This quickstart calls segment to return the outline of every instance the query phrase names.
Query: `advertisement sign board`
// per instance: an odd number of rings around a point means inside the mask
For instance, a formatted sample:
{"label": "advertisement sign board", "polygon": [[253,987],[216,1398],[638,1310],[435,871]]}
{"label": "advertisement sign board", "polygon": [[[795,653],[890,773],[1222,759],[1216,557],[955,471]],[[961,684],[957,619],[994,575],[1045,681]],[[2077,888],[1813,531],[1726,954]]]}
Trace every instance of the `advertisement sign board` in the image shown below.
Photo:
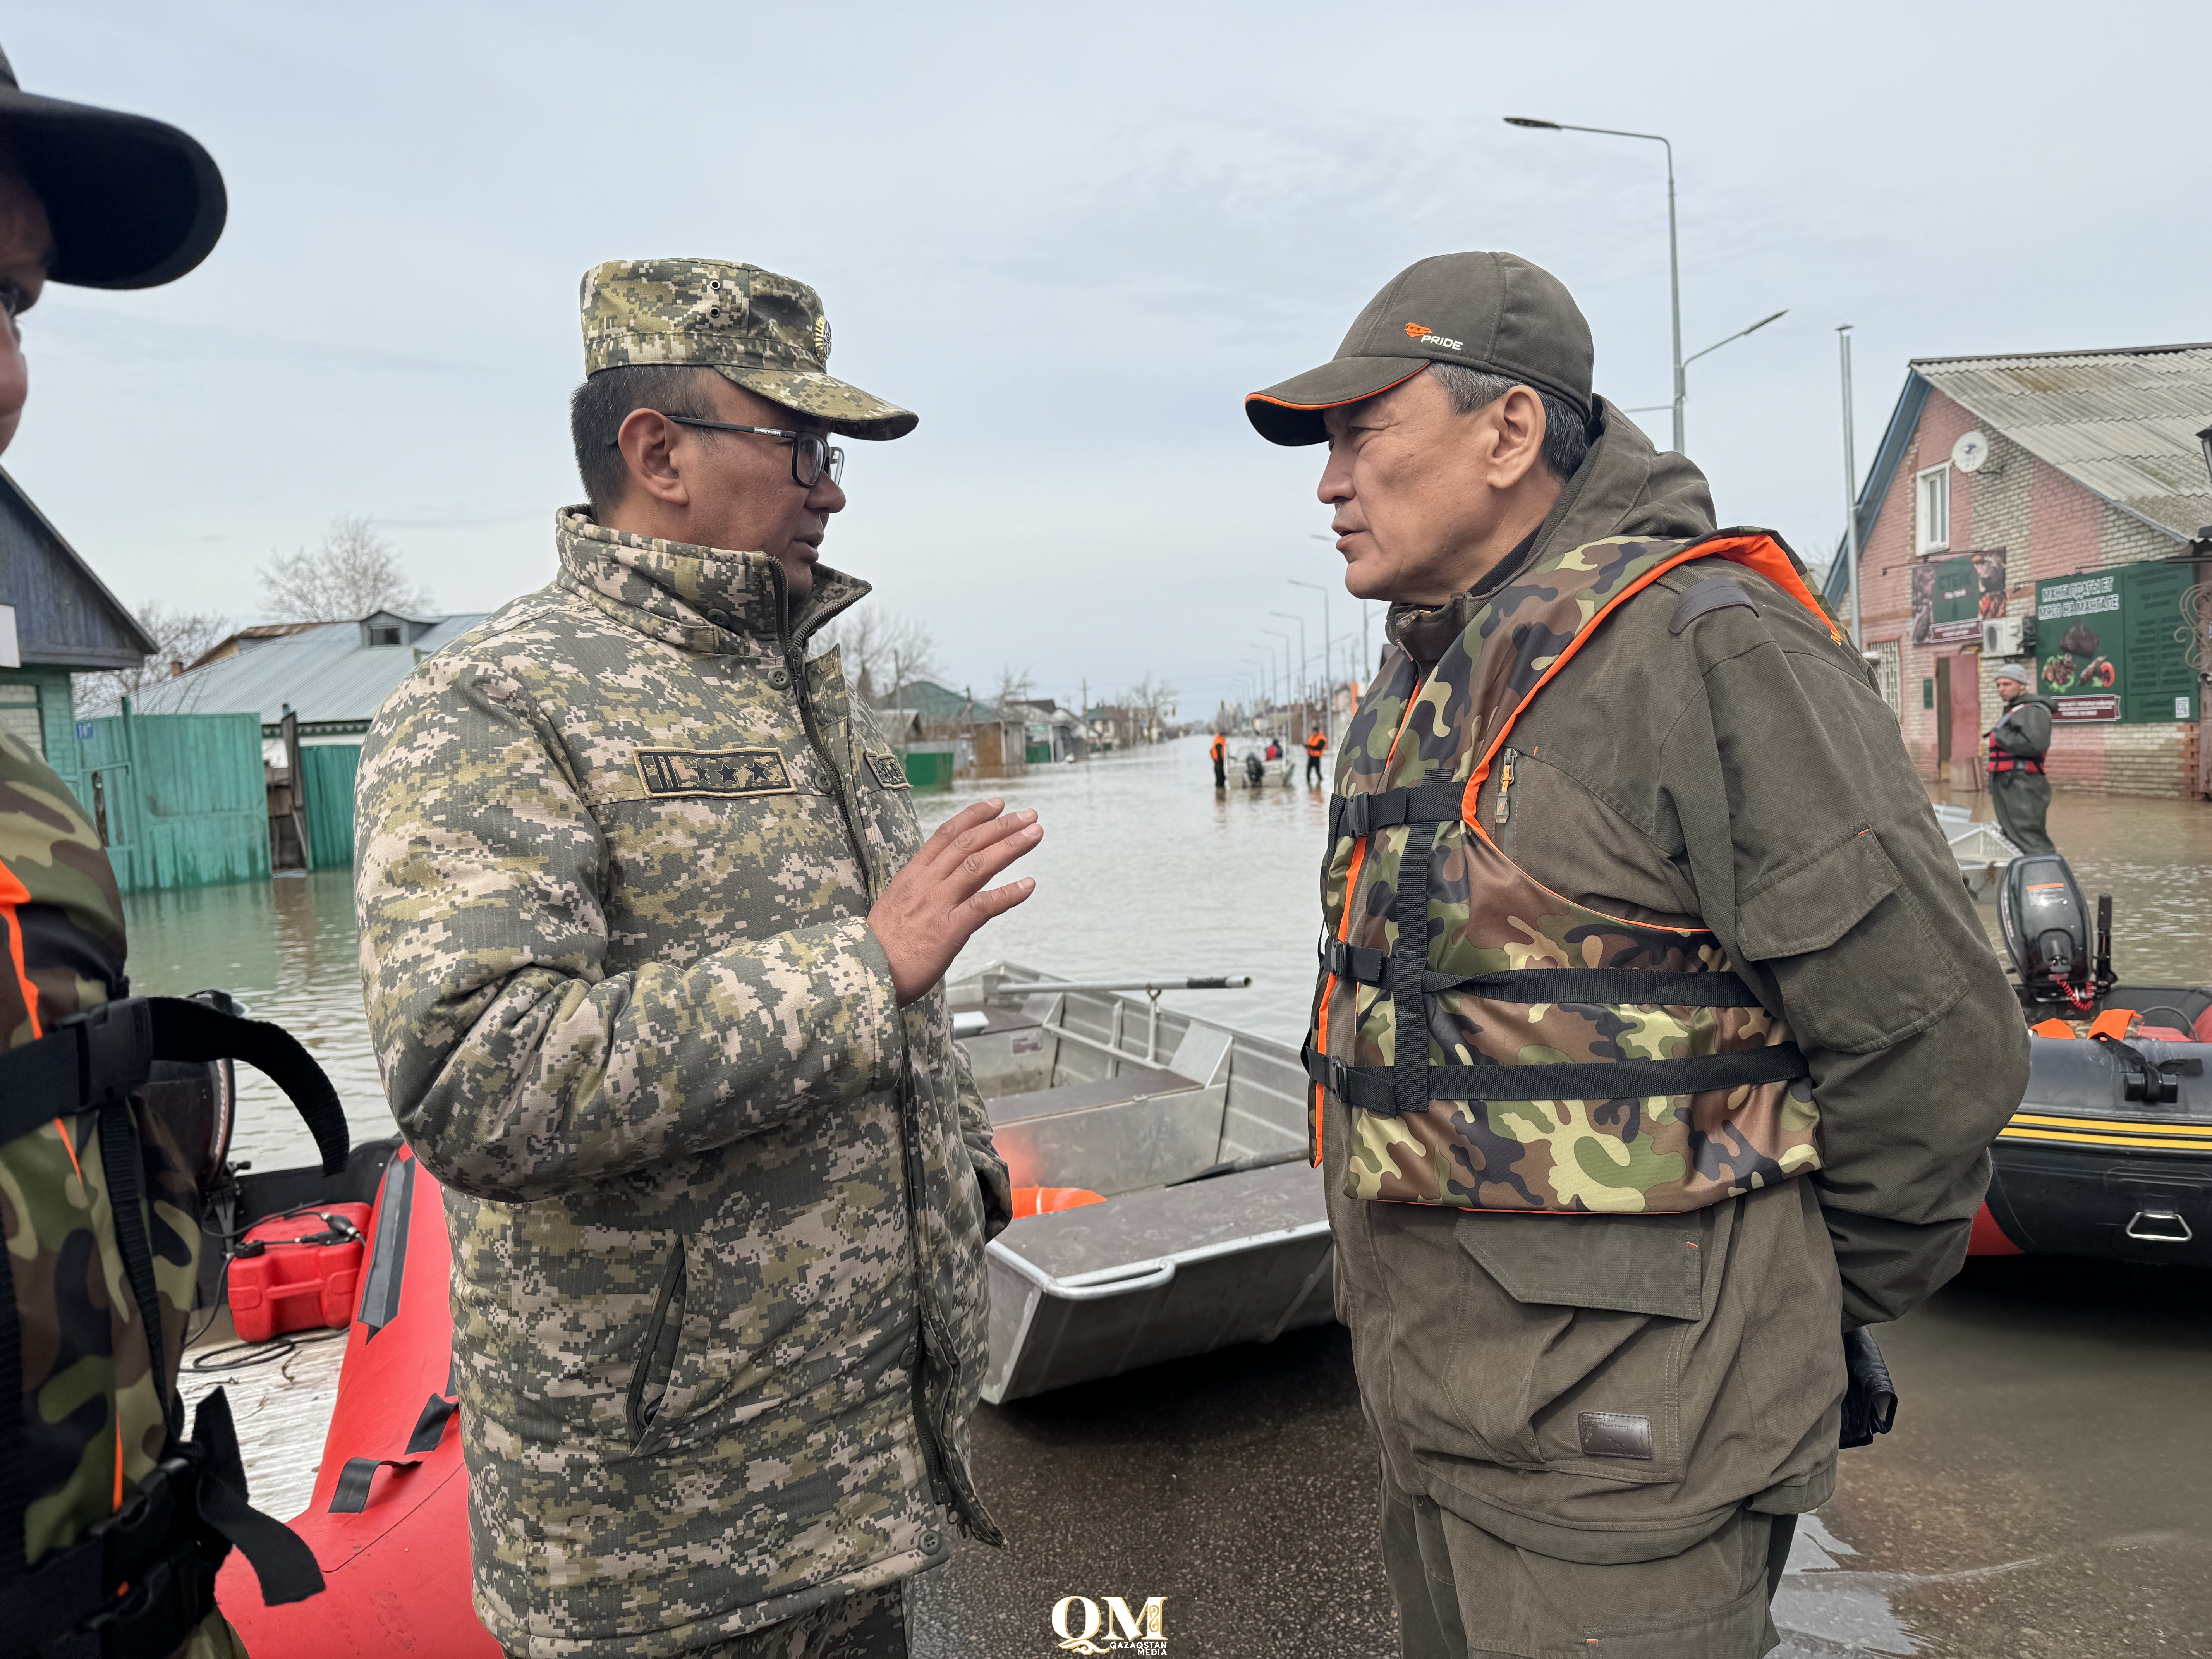
{"label": "advertisement sign board", "polygon": [[1913,643],[1936,646],[1979,643],[1981,618],[2005,614],[2006,554],[2002,549],[1926,558],[1911,568],[1911,585]]}
{"label": "advertisement sign board", "polygon": [[2179,599],[2191,583],[2186,567],[2159,563],[2121,567],[2036,582],[2038,690],[2052,701],[2057,720],[2155,724],[2197,718],[2197,676],[2187,662]]}

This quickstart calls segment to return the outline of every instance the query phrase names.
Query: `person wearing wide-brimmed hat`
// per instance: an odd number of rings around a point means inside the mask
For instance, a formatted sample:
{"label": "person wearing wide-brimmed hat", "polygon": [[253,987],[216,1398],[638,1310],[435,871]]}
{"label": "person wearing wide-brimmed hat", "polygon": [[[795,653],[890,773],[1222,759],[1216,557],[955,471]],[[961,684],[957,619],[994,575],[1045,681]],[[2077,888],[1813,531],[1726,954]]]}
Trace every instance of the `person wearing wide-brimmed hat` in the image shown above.
{"label": "person wearing wide-brimmed hat", "polygon": [[[125,1111],[88,1109],[76,1067],[38,1061],[129,997],[124,918],[115,882],[94,821],[33,746],[0,732],[0,1215],[9,1249],[0,1274],[0,1408],[16,1414],[0,1419],[0,1647],[10,1655],[126,1654],[155,1659],[243,1659],[238,1638],[214,1604],[219,1485],[237,1453],[227,1412],[203,1406],[186,1439],[176,1381],[195,1266],[207,1243],[192,1224],[198,1197],[158,1111],[133,1093]],[[0,450],[17,434],[28,395],[25,320],[49,282],[110,289],[149,289],[184,276],[208,257],[226,222],[226,196],[217,166],[197,140],[160,120],[27,93],[0,53]],[[319,1586],[311,1558],[283,1600]],[[0,604],[15,603],[6,560],[0,556]],[[149,1184],[142,1204],[117,1196],[140,1178]]]}
{"label": "person wearing wide-brimmed hat", "polygon": [[1038,840],[1034,814],[972,805],[923,842],[901,759],[830,652],[808,658],[808,641],[869,588],[817,562],[830,520],[845,504],[838,439],[897,439],[917,417],[829,373],[831,329],[811,286],[749,264],[699,258],[602,264],[581,285],[586,379],[572,398],[572,437],[588,501],[556,515],[556,576],[422,664],[378,714],[360,769],[356,890],[368,1014],[395,1115],[422,1164],[446,1185],[477,1613],[514,1655],[894,1656],[906,1652],[905,1577],[949,1559],[954,1529],[998,1540],[969,1475],[967,1432],[988,1352],[984,1241],[1011,1217],[1009,1179],[952,1033],[940,977],[972,932],[1028,895],[1028,882],[985,885]]}
{"label": "person wearing wide-brimmed hat", "polygon": [[1705,479],[1593,392],[1590,329],[1559,280],[1514,255],[1475,252],[1420,260],[1370,301],[1330,362],[1247,398],[1250,423],[1275,443],[1327,445],[1320,485],[1352,594],[1389,601],[1389,650],[1341,740],[1323,887],[1328,937],[1305,1047],[1314,1151],[1325,1165],[1340,1313],[1350,1325],[1363,1404],[1381,1449],[1381,1542],[1408,1659],[1619,1652],[1650,1659],[1750,1659],[1775,1644],[1769,1611],[1796,1521],[1832,1492],[1856,1328],[1899,1316],[1956,1272],[1988,1177],[1987,1146],[2021,1097],[2026,1034],[1885,703],[1771,532],[1717,528]]}

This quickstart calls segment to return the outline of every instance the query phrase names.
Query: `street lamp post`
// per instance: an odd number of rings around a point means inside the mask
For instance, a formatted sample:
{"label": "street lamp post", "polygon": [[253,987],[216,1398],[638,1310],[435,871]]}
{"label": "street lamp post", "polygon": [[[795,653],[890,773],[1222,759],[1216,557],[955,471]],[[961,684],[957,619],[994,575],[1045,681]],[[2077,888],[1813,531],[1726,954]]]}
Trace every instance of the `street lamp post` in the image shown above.
{"label": "street lamp post", "polygon": [[1270,615],[1296,623],[1298,629],[1297,642],[1299,657],[1294,696],[1298,705],[1299,724],[1304,726],[1306,716],[1306,694],[1310,683],[1310,662],[1303,618],[1290,613],[1270,611]]}
{"label": "street lamp post", "polygon": [[1861,554],[1856,507],[1857,485],[1856,462],[1850,339],[1851,325],[1838,325],[1845,483],[1847,574],[1849,583],[1850,633],[1854,651],[1864,652],[1861,619]]}
{"label": "street lamp post", "polygon": [[1267,635],[1281,641],[1284,660],[1283,690],[1282,704],[1287,708],[1293,696],[1293,677],[1290,669],[1291,654],[1296,643],[1291,635],[1279,630],[1261,630]]}
{"label": "street lamp post", "polygon": [[1661,143],[1666,150],[1669,231],[1669,259],[1674,373],[1673,446],[1676,452],[1684,453],[1685,360],[1683,356],[1680,318],[1676,193],[1670,141],[1660,135],[1564,124],[1534,118],[1505,117],[1506,124],[1525,128],[1616,136]]}
{"label": "street lamp post", "polygon": [[1322,678],[1323,726],[1325,733],[1333,742],[1334,733],[1329,728],[1333,702],[1333,666],[1332,638],[1328,599],[1329,592],[1325,586],[1297,579],[1288,579],[1290,584],[1311,589],[1322,593],[1324,616],[1324,668]]}

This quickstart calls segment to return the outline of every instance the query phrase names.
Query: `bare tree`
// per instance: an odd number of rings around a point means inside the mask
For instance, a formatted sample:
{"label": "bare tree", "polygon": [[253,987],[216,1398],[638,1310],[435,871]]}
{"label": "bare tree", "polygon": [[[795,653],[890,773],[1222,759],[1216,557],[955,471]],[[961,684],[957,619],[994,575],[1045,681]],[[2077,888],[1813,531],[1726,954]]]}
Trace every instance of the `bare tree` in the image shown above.
{"label": "bare tree", "polygon": [[1152,741],[1159,741],[1166,721],[1176,699],[1177,692],[1171,684],[1148,674],[1124,693],[1125,704],[1131,713],[1143,721]]}
{"label": "bare tree", "polygon": [[1033,678],[1031,670],[1025,666],[1018,670],[1003,664],[991,699],[1002,714],[1012,712],[1013,705],[1029,699],[1032,695]]}
{"label": "bare tree", "polygon": [[[122,699],[130,696],[135,707],[170,680],[178,666],[188,667],[231,631],[228,620],[217,613],[175,611],[150,602],[139,607],[134,615],[155,647],[155,653],[134,667],[76,676],[74,682],[74,705],[78,716],[90,718],[118,711]],[[187,712],[163,699],[162,712]]]}
{"label": "bare tree", "polygon": [[274,555],[271,564],[260,571],[266,604],[273,618],[284,621],[353,621],[383,609],[420,618],[429,615],[434,602],[428,588],[410,587],[397,548],[377,532],[365,515],[346,514],[333,520],[316,550]]}
{"label": "bare tree", "polygon": [[839,652],[845,678],[871,704],[888,704],[915,681],[943,673],[933,634],[916,619],[863,603],[826,625],[816,637]]}

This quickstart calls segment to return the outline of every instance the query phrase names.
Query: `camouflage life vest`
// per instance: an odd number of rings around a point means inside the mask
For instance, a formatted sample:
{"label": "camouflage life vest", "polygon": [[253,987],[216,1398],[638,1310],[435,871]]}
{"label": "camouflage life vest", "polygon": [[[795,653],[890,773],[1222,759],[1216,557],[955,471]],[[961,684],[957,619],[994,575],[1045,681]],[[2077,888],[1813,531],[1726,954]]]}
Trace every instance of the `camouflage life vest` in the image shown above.
{"label": "camouflage life vest", "polygon": [[1801,1052],[1736,974],[1713,933],[1611,917],[1553,892],[1510,861],[1477,820],[1478,796],[1517,720],[1559,669],[1632,595],[1686,560],[1723,556],[1759,572],[1820,615],[1789,553],[1762,532],[1727,532],[1697,541],[1612,538],[1547,556],[1492,595],[1425,677],[1401,649],[1390,652],[1342,742],[1324,890],[1328,938],[1304,1062],[1314,1084],[1312,1151],[1318,1163],[1324,1091],[1348,1113],[1347,1196],[1476,1210],[1649,1212],[1690,1211],[1818,1167],[1817,1118]]}
{"label": "camouflage life vest", "polygon": [[[246,1507],[242,1463],[221,1389],[202,1402],[186,1441],[177,1376],[201,1251],[199,1171],[166,1107],[221,1057],[246,1057],[273,1076],[301,1109],[331,1173],[344,1164],[348,1134],[336,1095],[312,1059],[281,1030],[201,1000],[129,995],[122,907],[110,863],[82,808],[55,773],[20,744],[0,733],[0,1225],[9,1259],[0,1279],[0,1649],[47,1659],[167,1659],[214,1610],[214,1574],[234,1542],[244,1550],[271,1600],[295,1600],[322,1587],[312,1553],[284,1527]],[[20,1377],[20,1402],[11,1407],[4,1389]]]}

